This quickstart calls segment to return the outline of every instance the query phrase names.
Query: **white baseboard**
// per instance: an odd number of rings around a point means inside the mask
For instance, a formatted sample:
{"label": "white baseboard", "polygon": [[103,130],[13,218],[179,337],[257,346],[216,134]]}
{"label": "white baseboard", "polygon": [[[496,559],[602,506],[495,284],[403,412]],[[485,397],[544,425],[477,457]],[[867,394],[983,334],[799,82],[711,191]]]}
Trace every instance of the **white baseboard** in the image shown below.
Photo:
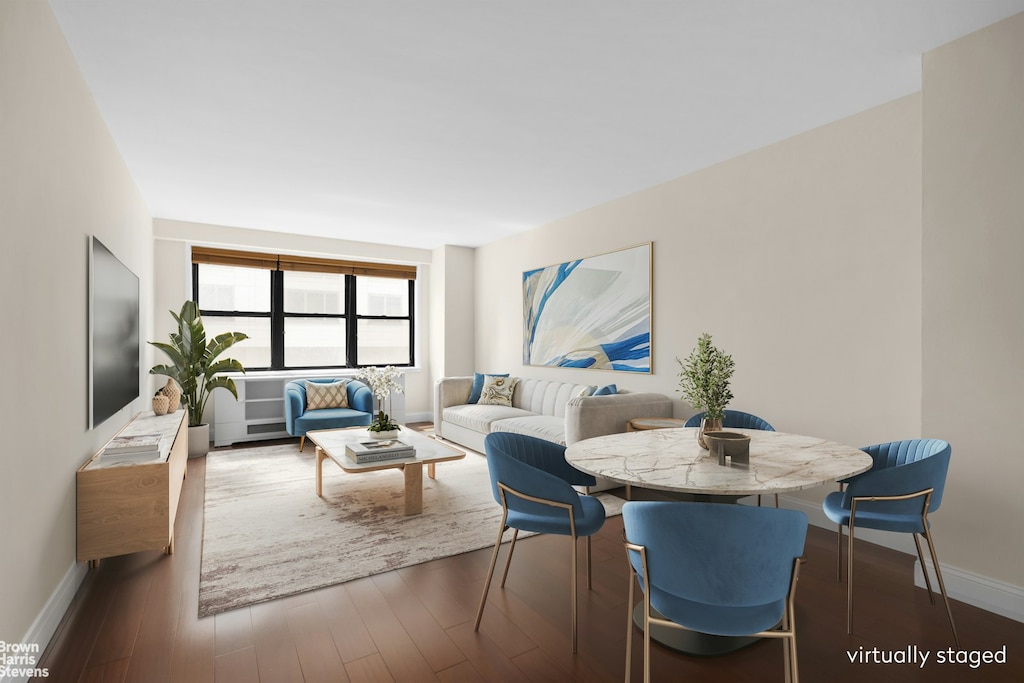
{"label": "white baseboard", "polygon": [[[943,577],[949,597],[1017,621],[1024,623],[1024,588],[978,575],[949,565],[942,562]],[[910,534],[893,533],[869,529],[857,529],[856,538],[908,554],[916,558],[916,550]],[[834,531],[838,528],[825,515],[820,505],[801,499],[780,495],[780,506],[804,511],[812,525]],[[917,587],[925,588],[920,562],[915,559],[914,583]],[[927,559],[926,563],[933,581],[934,590],[938,590],[931,560]],[[923,551],[927,554],[927,548],[923,547]],[[941,561],[941,547],[939,553]]]}
{"label": "white baseboard", "polygon": [[[89,566],[85,563],[73,562],[41,611],[21,641],[24,645],[38,645],[39,651],[37,658],[44,652],[58,628],[87,573]],[[0,675],[0,680],[15,683],[28,683],[30,677],[6,678]]]}
{"label": "white baseboard", "polygon": [[405,423],[426,422],[433,422],[433,413],[428,411],[424,412],[407,413],[405,417]]}
{"label": "white baseboard", "polygon": [[[977,607],[1020,622],[1024,622],[1024,588],[967,572],[942,563],[942,571],[945,585],[949,596]],[[926,587],[921,569],[920,562],[915,562],[915,585],[922,588]],[[933,564],[929,558],[925,562],[932,581],[933,591],[939,591]],[[927,555],[927,548],[922,548]]]}

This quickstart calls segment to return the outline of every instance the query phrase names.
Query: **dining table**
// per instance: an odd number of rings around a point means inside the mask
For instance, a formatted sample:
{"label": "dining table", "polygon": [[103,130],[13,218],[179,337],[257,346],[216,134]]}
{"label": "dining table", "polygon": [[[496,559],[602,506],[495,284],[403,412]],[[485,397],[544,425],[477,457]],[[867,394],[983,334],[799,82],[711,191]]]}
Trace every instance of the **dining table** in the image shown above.
{"label": "dining table", "polygon": [[[565,454],[566,461],[579,470],[626,486],[627,490],[646,489],[686,500],[734,503],[747,496],[793,492],[828,485],[869,470],[872,465],[872,458],[859,448],[819,437],[772,431],[741,429],[725,430],[750,436],[748,464],[727,459],[724,465],[697,441],[699,428],[667,428],[619,433],[587,439],[568,445]],[[717,655],[733,651],[758,640],[754,637],[728,637],[652,625],[651,637],[669,647],[688,654]],[[634,621],[643,628],[642,603],[634,609]]]}

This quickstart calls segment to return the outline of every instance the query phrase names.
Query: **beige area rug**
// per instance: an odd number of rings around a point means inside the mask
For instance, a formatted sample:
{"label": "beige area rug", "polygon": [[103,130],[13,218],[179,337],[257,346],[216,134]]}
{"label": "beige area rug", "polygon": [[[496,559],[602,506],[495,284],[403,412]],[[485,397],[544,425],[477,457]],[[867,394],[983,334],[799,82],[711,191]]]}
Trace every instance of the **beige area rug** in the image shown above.
{"label": "beige area rug", "polygon": [[[205,515],[198,616],[205,616],[493,545],[502,511],[492,498],[485,457],[469,450],[464,460],[437,464],[437,480],[424,476],[423,514],[403,516],[403,473],[397,469],[355,475],[344,473],[330,459],[324,462],[323,498],[316,497],[314,447],[299,452],[297,443],[211,452],[207,457]],[[598,494],[610,515],[620,514],[623,500],[608,494]]]}

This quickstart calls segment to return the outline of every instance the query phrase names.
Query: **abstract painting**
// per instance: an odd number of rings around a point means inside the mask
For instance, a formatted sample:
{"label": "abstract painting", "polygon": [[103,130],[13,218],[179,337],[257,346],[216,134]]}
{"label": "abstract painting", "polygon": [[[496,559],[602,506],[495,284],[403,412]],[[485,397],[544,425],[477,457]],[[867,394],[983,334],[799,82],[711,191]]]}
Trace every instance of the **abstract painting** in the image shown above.
{"label": "abstract painting", "polygon": [[651,286],[652,242],[607,253],[523,272],[524,335],[523,349],[525,365],[599,369],[651,373]]}

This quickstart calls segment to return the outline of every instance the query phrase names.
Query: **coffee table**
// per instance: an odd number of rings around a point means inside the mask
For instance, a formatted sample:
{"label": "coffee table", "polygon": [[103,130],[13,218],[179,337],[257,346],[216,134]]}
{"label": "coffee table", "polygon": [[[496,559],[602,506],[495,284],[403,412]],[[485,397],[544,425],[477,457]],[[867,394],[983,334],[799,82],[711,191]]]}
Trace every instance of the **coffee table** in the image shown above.
{"label": "coffee table", "polygon": [[404,472],[404,515],[413,515],[422,513],[423,497],[423,465],[427,466],[428,477],[435,479],[435,463],[463,459],[466,453],[406,427],[401,430],[398,438],[415,448],[415,457],[404,458],[359,464],[348,458],[345,450],[347,444],[368,439],[365,426],[340,429],[311,430],[305,435],[316,445],[316,494],[322,497],[322,468],[324,460],[331,459],[346,473],[358,474],[389,469],[398,469]]}

